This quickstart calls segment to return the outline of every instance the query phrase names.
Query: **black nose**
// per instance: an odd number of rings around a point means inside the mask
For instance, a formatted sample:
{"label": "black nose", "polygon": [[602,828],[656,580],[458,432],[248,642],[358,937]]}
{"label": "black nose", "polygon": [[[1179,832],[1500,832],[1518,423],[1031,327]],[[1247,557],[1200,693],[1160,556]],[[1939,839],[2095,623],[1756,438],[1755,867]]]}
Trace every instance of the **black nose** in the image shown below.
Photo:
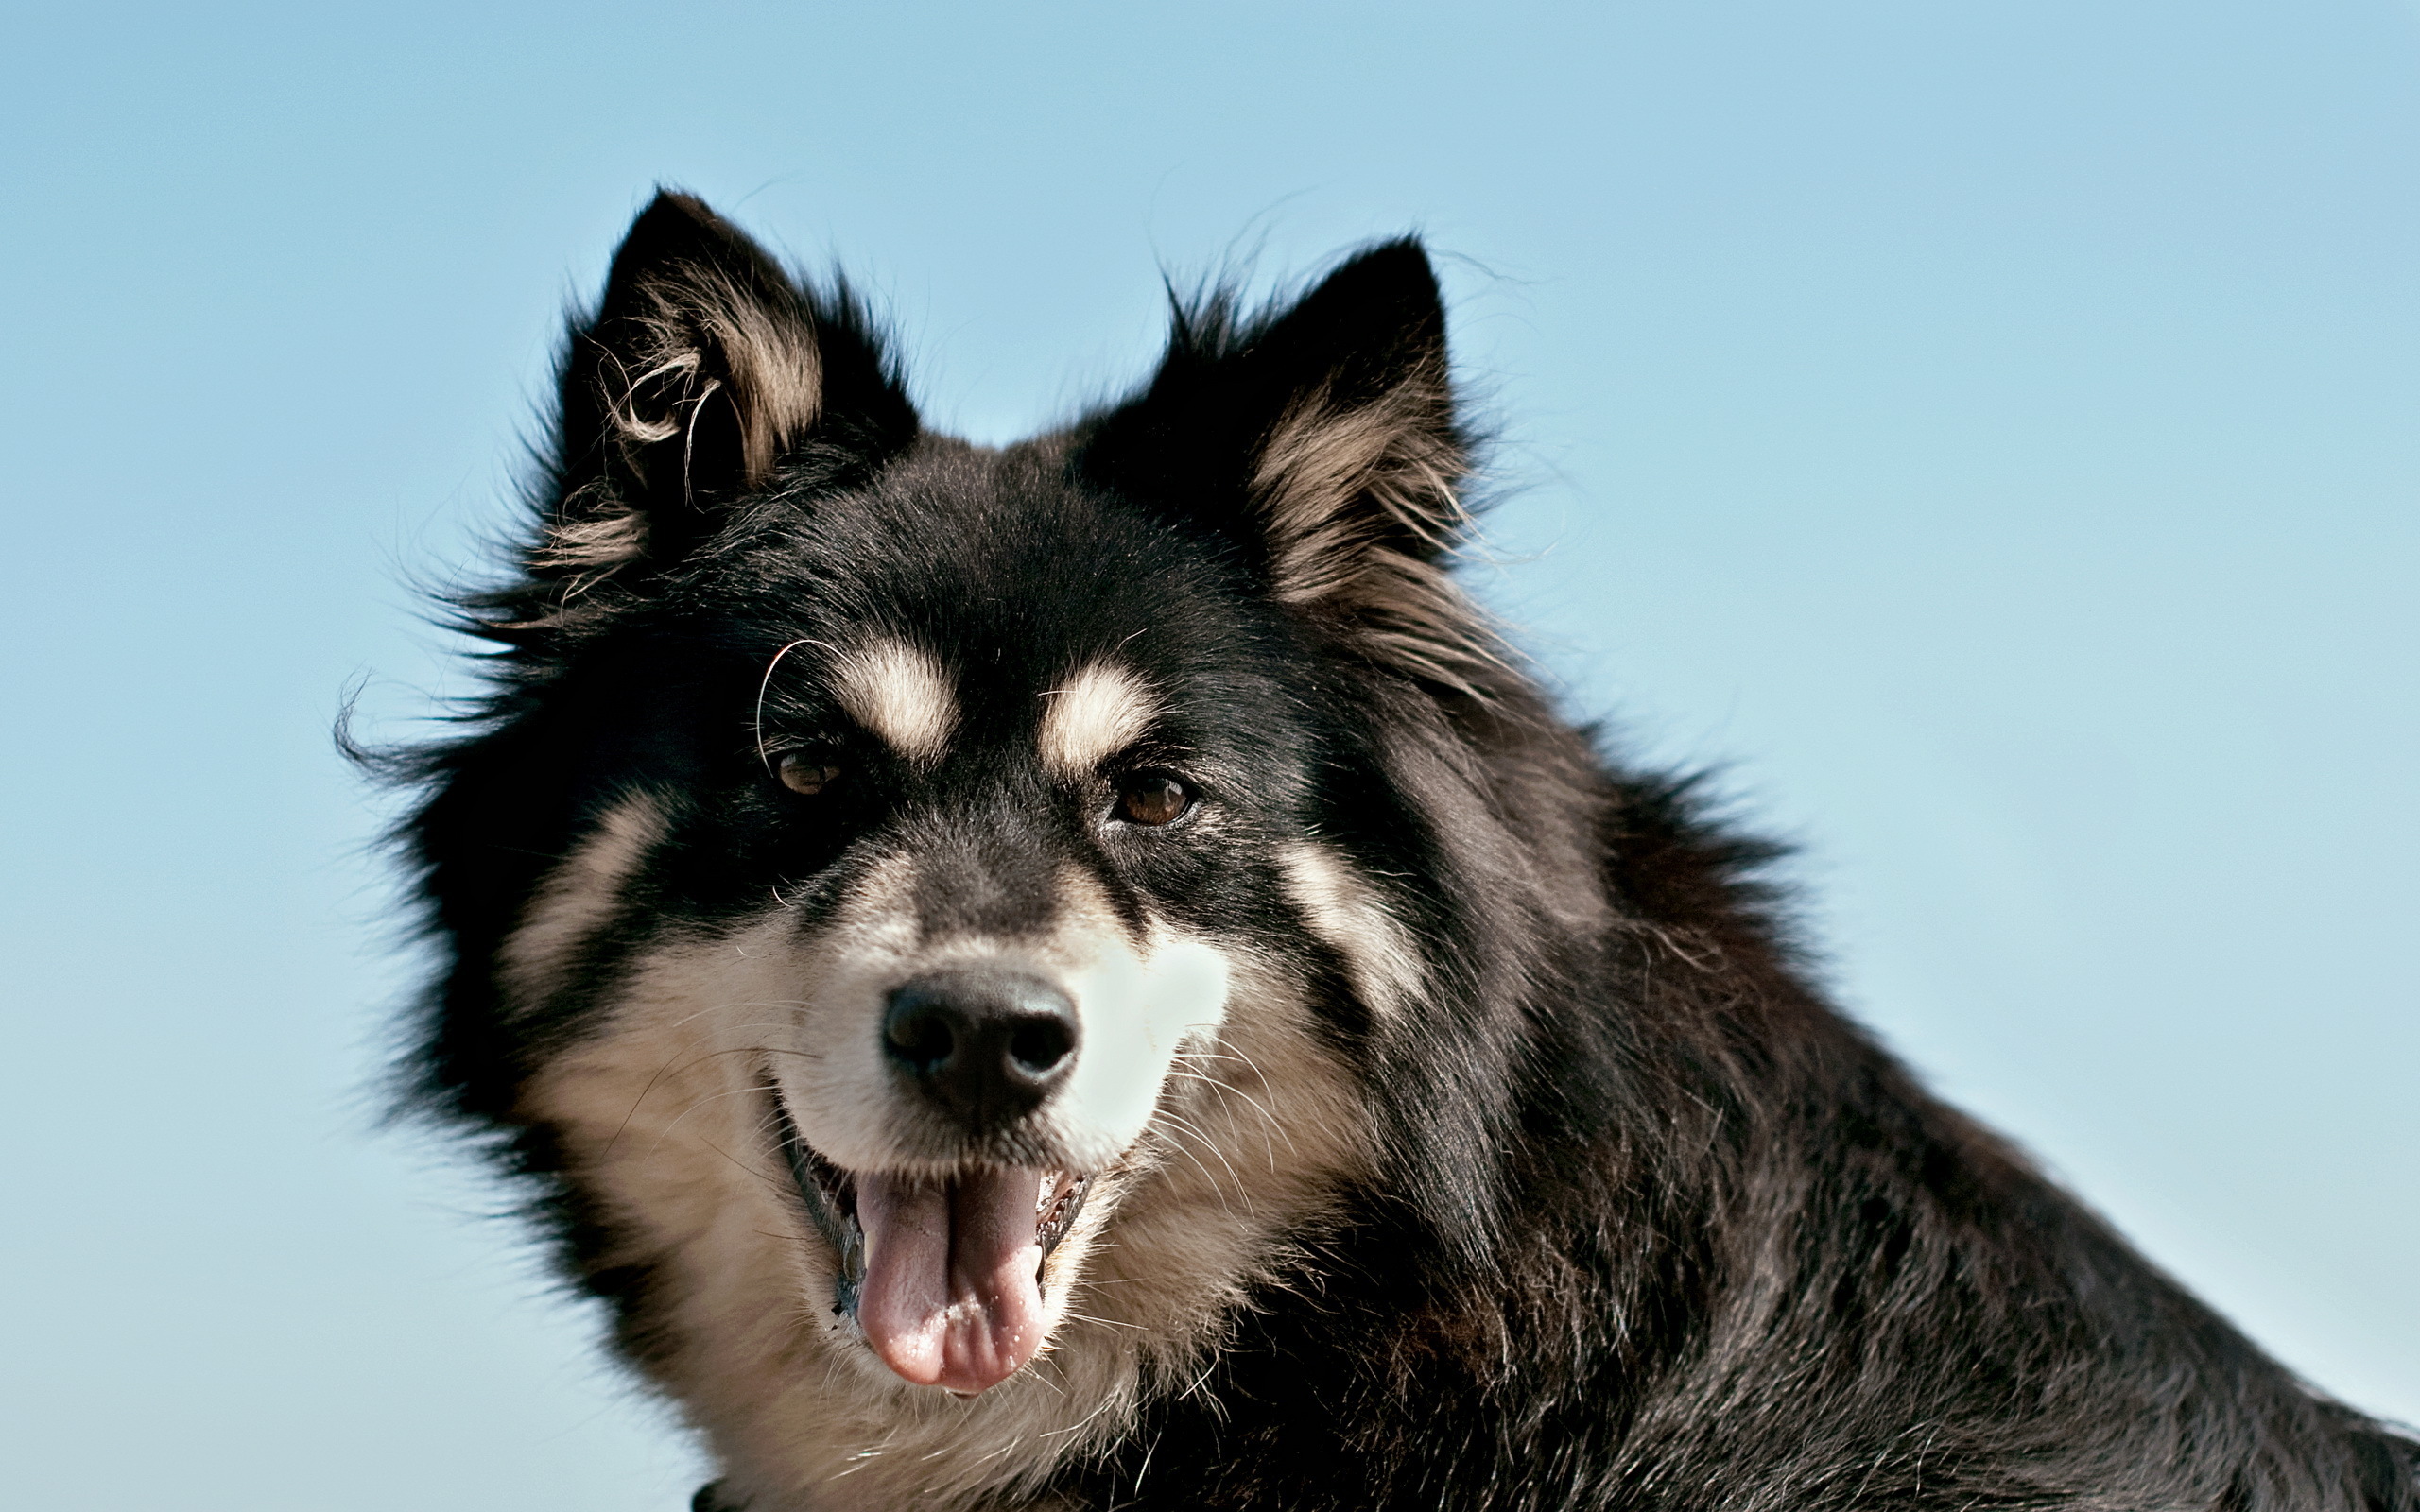
{"label": "black nose", "polygon": [[932,971],[912,979],[890,992],[883,1027],[883,1047],[889,1058],[925,1096],[975,1135],[1010,1124],[1035,1108],[1069,1074],[1075,1063],[1080,1031],[1074,1006],[1065,994],[1040,977],[1008,971],[964,968]]}

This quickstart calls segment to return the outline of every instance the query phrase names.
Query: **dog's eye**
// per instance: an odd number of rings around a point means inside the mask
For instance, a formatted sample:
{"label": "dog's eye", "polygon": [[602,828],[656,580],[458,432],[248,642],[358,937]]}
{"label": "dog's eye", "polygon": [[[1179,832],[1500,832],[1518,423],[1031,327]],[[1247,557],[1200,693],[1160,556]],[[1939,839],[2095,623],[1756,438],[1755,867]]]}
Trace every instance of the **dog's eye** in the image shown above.
{"label": "dog's eye", "polygon": [[792,751],[785,754],[777,762],[777,775],[785,786],[796,793],[811,796],[821,793],[841,776],[840,768],[825,764],[823,757],[812,753]]}
{"label": "dog's eye", "polygon": [[1153,774],[1129,778],[1121,786],[1118,802],[1118,814],[1129,822],[1149,826],[1166,825],[1182,816],[1194,803],[1193,794],[1183,782],[1165,775]]}

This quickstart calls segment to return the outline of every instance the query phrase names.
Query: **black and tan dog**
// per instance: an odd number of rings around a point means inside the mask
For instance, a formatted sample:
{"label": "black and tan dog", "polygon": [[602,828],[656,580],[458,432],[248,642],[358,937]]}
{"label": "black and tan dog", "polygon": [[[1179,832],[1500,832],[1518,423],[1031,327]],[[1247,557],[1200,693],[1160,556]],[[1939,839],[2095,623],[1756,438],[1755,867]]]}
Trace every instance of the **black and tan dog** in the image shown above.
{"label": "black and tan dog", "polygon": [[1620,769],[1557,716],[1448,576],[1468,461],[1431,267],[1410,241],[1365,250],[1295,303],[1255,315],[1217,297],[1184,307],[1159,371],[1134,398],[1030,442],[993,451],[925,432],[855,301],[799,283],[694,199],[666,194],[640,217],[563,357],[555,447],[514,576],[464,610],[495,652],[469,734],[406,758],[426,796],[405,832],[447,961],[414,1063],[421,1105],[477,1133],[522,1181],[577,1280],[614,1308],[621,1350],[699,1427],[723,1470],[699,1505],[775,1512],[812,1508],[2170,1509],[2411,1509],[2412,1445],[2302,1387],[1991,1136],[1935,1102],[1809,988],[1754,870],[1769,850],[1707,820],[1684,782]]}

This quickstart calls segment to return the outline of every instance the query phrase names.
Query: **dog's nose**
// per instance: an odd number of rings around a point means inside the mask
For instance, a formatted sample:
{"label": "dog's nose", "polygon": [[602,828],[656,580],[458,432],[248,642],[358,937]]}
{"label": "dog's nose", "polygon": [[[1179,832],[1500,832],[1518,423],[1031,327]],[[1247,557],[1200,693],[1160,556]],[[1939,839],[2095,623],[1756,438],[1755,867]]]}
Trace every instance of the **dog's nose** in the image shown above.
{"label": "dog's nose", "polygon": [[1014,971],[968,968],[931,971],[903,984],[890,994],[883,1027],[883,1048],[889,1059],[928,1098],[977,1135],[1000,1127],[1031,1111],[1069,1074],[1075,1063],[1080,1031],[1074,1005],[1063,991],[1040,977]]}

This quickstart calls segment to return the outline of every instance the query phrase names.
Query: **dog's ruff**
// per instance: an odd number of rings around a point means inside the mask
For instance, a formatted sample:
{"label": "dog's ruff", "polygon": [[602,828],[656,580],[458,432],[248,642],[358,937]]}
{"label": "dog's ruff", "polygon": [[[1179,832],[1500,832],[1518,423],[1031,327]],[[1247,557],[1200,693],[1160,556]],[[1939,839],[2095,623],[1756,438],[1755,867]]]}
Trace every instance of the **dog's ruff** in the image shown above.
{"label": "dog's ruff", "polygon": [[499,654],[467,735],[407,756],[424,797],[404,831],[445,960],[411,1064],[418,1105],[474,1134],[518,1182],[572,1279],[610,1305],[619,1353],[687,1415],[720,1468],[698,1506],[760,1512],[843,1508],[2095,1509],[2415,1509],[2411,1443],[2303,1388],[1990,1135],[1933,1100],[1815,994],[1755,868],[1773,853],[1710,820],[1689,783],[1625,768],[1561,719],[1450,576],[1471,447],[1452,393],[1438,284],[1415,242],[1368,249],[1298,300],[1253,314],[1220,294],[1180,306],[1166,359],[1135,397],[1019,446],[985,450],[925,432],[857,304],[798,281],[694,199],[666,193],[640,216],[563,355],[554,446],[512,575],[461,607]]}

